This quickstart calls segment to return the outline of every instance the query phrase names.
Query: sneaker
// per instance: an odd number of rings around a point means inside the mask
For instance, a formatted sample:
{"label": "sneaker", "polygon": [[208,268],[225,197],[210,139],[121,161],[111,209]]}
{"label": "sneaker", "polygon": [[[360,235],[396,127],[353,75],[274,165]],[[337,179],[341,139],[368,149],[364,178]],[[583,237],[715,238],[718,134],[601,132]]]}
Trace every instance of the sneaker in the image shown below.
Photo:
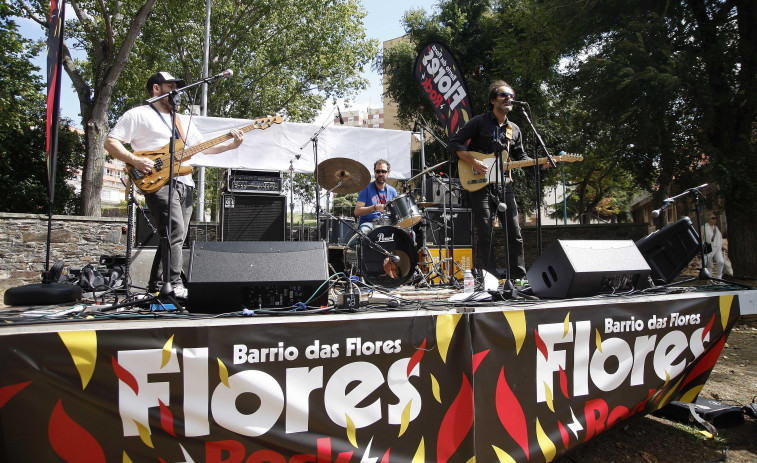
{"label": "sneaker", "polygon": [[188,297],[188,292],[187,288],[180,283],[178,283],[173,285],[173,288],[175,297],[182,299],[187,299]]}

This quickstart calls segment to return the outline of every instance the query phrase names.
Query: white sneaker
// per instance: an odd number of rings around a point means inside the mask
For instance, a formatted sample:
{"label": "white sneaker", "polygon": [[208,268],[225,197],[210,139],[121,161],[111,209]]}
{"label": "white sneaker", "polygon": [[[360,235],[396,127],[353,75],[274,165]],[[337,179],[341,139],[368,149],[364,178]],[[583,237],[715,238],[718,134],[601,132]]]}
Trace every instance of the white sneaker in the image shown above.
{"label": "white sneaker", "polygon": [[175,297],[182,299],[187,299],[188,297],[188,291],[186,287],[185,287],[181,284],[174,284],[173,287]]}

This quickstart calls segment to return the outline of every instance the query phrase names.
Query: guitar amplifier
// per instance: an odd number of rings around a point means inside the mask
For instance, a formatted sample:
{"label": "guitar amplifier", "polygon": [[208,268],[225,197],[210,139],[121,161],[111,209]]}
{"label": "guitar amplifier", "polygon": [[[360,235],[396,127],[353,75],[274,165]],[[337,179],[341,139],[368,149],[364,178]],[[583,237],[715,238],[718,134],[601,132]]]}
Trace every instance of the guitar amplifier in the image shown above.
{"label": "guitar amplifier", "polygon": [[232,193],[245,193],[268,194],[280,195],[283,190],[283,173],[280,171],[266,171],[248,170],[230,169],[227,171],[226,186],[226,191]]}

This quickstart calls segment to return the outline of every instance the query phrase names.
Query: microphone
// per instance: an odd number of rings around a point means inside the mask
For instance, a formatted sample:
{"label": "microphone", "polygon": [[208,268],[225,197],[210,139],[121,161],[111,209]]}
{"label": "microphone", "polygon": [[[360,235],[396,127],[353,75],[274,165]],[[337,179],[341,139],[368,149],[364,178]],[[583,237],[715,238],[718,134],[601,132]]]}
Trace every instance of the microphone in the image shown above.
{"label": "microphone", "polygon": [[528,103],[524,101],[514,100],[510,100],[509,103],[511,104],[524,106],[528,106]]}
{"label": "microphone", "polygon": [[499,203],[497,207],[497,210],[500,212],[505,212],[507,209],[507,205],[504,203]]}
{"label": "microphone", "polygon": [[206,83],[219,78],[229,77],[233,75],[233,71],[231,69],[227,69],[215,75],[211,76],[208,77],[199,81],[198,84],[201,83]]}
{"label": "microphone", "polygon": [[393,262],[398,263],[400,262],[400,257],[398,255],[394,254],[393,254],[389,256]]}
{"label": "microphone", "polygon": [[653,216],[652,217],[656,218],[660,216],[661,212],[665,210],[673,201],[669,199],[665,199],[663,205],[658,209],[653,210],[651,214]]}
{"label": "microphone", "polygon": [[336,107],[340,124],[343,125],[344,125],[344,120],[342,116],[341,112],[338,105],[336,105]]}

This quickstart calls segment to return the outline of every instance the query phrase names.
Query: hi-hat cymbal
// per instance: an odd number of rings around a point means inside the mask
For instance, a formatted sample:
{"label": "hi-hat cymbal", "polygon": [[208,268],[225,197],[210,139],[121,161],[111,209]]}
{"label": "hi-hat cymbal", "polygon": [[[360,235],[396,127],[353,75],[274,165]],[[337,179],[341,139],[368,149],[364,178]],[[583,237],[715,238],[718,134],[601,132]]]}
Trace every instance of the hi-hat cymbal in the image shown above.
{"label": "hi-hat cymbal", "polygon": [[357,161],[347,158],[332,158],[323,161],[318,164],[318,182],[321,187],[332,192],[340,194],[347,194],[359,192],[365,188],[370,182],[371,177],[370,173],[366,167]]}

